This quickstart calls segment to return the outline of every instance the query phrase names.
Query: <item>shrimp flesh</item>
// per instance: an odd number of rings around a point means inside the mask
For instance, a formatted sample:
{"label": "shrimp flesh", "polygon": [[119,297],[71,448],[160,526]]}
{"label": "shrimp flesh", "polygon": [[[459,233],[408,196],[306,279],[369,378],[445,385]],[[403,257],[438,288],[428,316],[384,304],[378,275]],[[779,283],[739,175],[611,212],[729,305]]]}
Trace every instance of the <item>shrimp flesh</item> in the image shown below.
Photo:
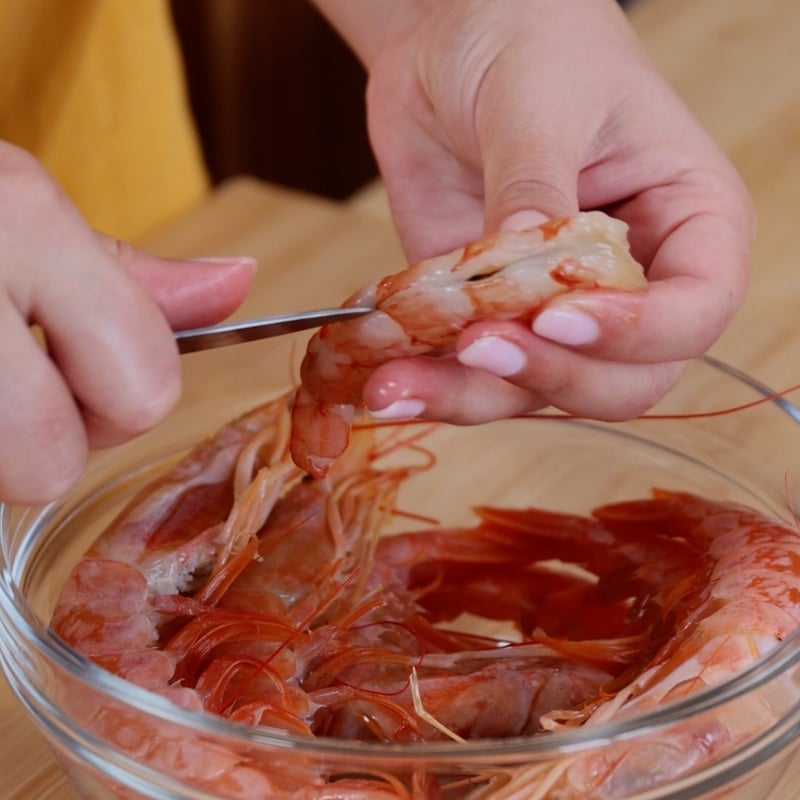
{"label": "shrimp flesh", "polygon": [[352,296],[344,305],[376,308],[374,312],[349,321],[322,328],[311,340],[301,367],[301,382],[293,408],[291,451],[296,464],[314,477],[321,477],[346,447],[354,409],[362,404],[361,395],[365,381],[375,368],[392,359],[448,351],[468,324],[485,319],[530,321],[549,300],[567,292],[606,289],[625,291],[643,290],[647,284],[641,267],[630,255],[626,236],[627,224],[596,211],[548,222],[527,231],[495,233],[447,254],[426,260],[402,272],[384,278]]}

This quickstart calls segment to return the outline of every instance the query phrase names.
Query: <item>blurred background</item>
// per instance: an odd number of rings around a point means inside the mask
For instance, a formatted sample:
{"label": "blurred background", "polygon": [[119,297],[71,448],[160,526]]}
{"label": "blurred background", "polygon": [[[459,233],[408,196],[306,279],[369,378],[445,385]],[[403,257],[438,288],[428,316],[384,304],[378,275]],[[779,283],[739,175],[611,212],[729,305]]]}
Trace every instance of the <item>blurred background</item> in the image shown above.
{"label": "blurred background", "polygon": [[348,196],[376,175],[376,167],[370,151],[365,126],[364,97],[366,75],[358,60],[308,0],[172,0],[173,15],[184,52],[190,96],[212,179],[217,182],[236,174],[246,173],[276,183],[338,199]]}
{"label": "blurred background", "polygon": [[308,0],[170,0],[185,59],[190,96],[212,179],[216,182],[243,172],[275,183],[337,199],[347,197],[378,174],[366,135],[364,104],[366,74],[357,59]]}

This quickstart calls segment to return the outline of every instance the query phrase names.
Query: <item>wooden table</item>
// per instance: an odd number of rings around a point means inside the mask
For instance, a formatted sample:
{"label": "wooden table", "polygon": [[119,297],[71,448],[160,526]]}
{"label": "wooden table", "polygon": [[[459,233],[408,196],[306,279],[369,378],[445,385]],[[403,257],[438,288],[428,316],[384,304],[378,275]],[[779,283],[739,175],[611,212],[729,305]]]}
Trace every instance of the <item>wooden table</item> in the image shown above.
{"label": "wooden table", "polygon": [[[632,8],[631,17],[658,65],[739,167],[753,194],[760,219],[752,289],[742,310],[713,352],[776,387],[799,381],[800,325],[796,320],[800,287],[800,201],[800,3],[793,0],[642,0]],[[373,187],[346,204],[339,205],[242,178],[223,186],[206,204],[146,245],[164,254],[252,254],[260,260],[257,287],[240,316],[336,303],[369,276],[399,269],[403,263],[380,186]],[[3,682],[0,688],[0,795],[9,800],[65,800],[73,795],[41,739]],[[288,339],[274,342],[263,359],[260,351],[257,371],[249,368],[232,376],[221,367],[225,352],[210,353],[200,377],[187,364],[186,397],[188,402],[210,382],[226,380],[234,391],[259,385],[266,391],[287,385],[298,344]],[[800,775],[800,760],[769,800],[794,800]]]}

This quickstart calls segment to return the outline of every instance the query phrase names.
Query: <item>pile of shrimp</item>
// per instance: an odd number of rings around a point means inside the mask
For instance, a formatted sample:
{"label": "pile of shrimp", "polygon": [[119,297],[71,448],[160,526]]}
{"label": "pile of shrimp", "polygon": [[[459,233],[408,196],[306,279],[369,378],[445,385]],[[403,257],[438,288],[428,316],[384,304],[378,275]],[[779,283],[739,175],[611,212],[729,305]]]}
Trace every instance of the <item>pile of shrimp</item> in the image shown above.
{"label": "pile of shrimp", "polygon": [[[272,400],[231,422],[140,491],[80,559],[62,589],[51,626],[64,641],[99,666],[184,708],[213,713],[245,726],[294,737],[357,740],[368,746],[543,737],[645,713],[719,683],[758,660],[797,627],[800,617],[800,537],[794,527],[741,506],[658,489],[649,497],[599,507],[588,516],[530,508],[476,507],[471,526],[447,527],[398,505],[398,492],[409,479],[422,480],[435,463],[418,428],[346,423],[347,443],[327,451],[319,478],[295,464],[299,401],[288,395]],[[345,771],[231,750],[159,718],[76,692],[70,700],[84,726],[113,747],[190,785],[229,798],[438,798],[567,800],[624,798],[691,772],[750,737],[760,720],[687,723],[678,740],[662,743],[617,742],[612,748],[527,767],[497,766],[454,777],[418,768],[404,778],[368,768]],[[568,225],[532,237],[548,244]],[[119,797],[137,796],[117,786]],[[408,531],[395,530],[407,518]]]}
{"label": "pile of shrimp", "polygon": [[[590,517],[533,509],[476,508],[474,526],[453,528],[415,523],[409,532],[380,536],[390,517],[404,514],[395,503],[402,482],[429,467],[415,437],[378,439],[370,426],[357,427],[347,450],[322,480],[310,480],[293,464],[288,451],[290,400],[280,397],[233,422],[140,492],[78,563],[62,591],[51,625],[58,635],[97,664],[182,706],[299,736],[348,738],[370,743],[405,743],[552,735],[562,730],[632,716],[713,685],[752,663],[794,629],[800,620],[800,538],[794,528],[749,509],[681,493],[656,491],[651,498],[598,507]],[[214,789],[226,797],[426,797],[625,798],[627,785],[641,786],[643,774],[662,782],[733,746],[747,730],[685,730],[680,759],[666,767],[657,748],[649,756],[660,768],[627,752],[574,759],[567,765],[493,771],[453,790],[430,774],[414,776],[408,789],[384,777],[298,776],[291,770],[215,750],[200,740],[177,744],[166,722],[158,724],[81,700],[81,713],[96,734],[197,786]],[[398,467],[398,447],[415,457]],[[472,631],[457,622],[472,619]]]}

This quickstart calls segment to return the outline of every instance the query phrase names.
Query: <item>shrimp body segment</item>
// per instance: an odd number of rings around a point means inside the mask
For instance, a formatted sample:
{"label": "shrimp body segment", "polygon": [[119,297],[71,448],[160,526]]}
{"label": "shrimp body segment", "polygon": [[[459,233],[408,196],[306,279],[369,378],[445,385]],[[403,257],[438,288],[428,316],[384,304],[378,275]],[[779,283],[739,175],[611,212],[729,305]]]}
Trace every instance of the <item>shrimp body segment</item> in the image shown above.
{"label": "shrimp body segment", "polygon": [[531,321],[549,300],[566,292],[599,290],[638,291],[647,287],[643,270],[630,254],[626,236],[627,225],[600,212],[585,212],[571,218],[551,221],[527,231],[494,233],[445,255],[434,257],[381,280],[352,296],[344,305],[374,307],[376,311],[353,320],[322,328],[311,340],[301,368],[301,383],[293,409],[291,452],[296,464],[314,477],[321,477],[346,447],[354,408],[362,405],[361,392],[373,369],[393,359],[447,352],[468,324],[486,319]]}

